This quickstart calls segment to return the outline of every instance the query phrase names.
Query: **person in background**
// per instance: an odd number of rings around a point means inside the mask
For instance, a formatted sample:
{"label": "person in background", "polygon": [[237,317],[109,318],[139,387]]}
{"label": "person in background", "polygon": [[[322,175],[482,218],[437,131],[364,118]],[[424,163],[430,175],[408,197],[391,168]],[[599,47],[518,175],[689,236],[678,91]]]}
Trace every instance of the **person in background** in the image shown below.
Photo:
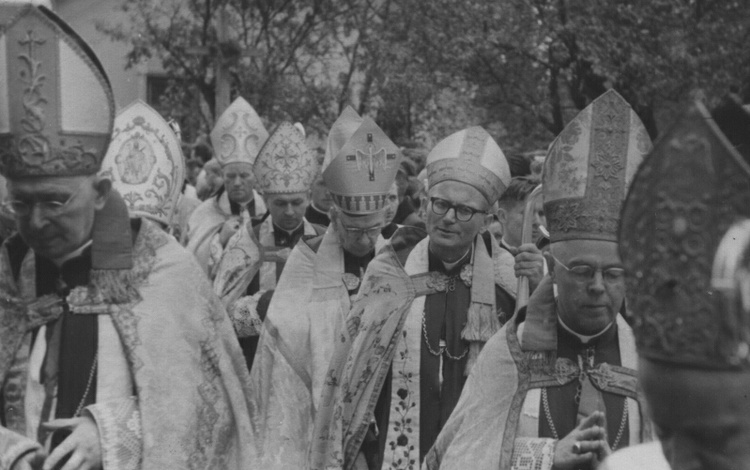
{"label": "person in background", "polygon": [[[239,228],[241,221],[264,217],[267,210],[262,199],[254,190],[253,165],[262,146],[268,137],[268,133],[259,117],[250,104],[239,96],[219,118],[211,134],[211,140],[214,147],[216,161],[221,165],[223,184],[220,190],[195,209],[188,223],[187,249],[194,253],[198,262],[212,281],[215,274],[214,270],[227,241]],[[210,168],[208,162],[203,169]]]}
{"label": "person in background", "polygon": [[[325,235],[302,239],[293,250],[271,300],[251,374],[251,399],[259,413],[255,426],[261,457],[253,468],[306,469],[308,447],[311,443],[313,423],[333,350],[341,333],[353,297],[359,291],[363,275],[374,255],[376,242],[384,225],[384,210],[387,194],[393,183],[400,156],[398,149],[372,119],[360,117],[351,107],[347,107],[331,128],[328,139],[323,177],[335,204],[330,210],[331,222]],[[374,147],[383,150],[380,160],[373,164],[364,156]]]}
{"label": "person in background", "polygon": [[[333,203],[333,201],[326,187],[325,181],[321,172],[316,178],[312,186],[311,193],[311,201],[305,213],[305,218],[311,223],[326,227],[330,224],[330,219],[328,213]],[[319,169],[323,167],[323,158],[318,158]]]}

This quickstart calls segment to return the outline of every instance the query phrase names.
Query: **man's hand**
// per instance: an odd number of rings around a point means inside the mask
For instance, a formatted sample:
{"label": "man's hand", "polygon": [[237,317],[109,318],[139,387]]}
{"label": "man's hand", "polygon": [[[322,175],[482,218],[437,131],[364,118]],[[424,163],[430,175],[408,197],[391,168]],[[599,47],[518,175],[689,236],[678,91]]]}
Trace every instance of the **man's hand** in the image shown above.
{"label": "man's hand", "polygon": [[220,231],[220,242],[222,246],[226,246],[226,244],[231,237],[233,235],[239,230],[241,222],[239,218],[233,217],[226,221],[223,225]]}
{"label": "man's hand", "polygon": [[582,420],[580,424],[566,436],[557,442],[553,459],[553,470],[565,470],[574,469],[589,462],[594,469],[610,452],[607,439],[604,413],[597,411]]}
{"label": "man's hand", "polygon": [[516,277],[524,276],[528,278],[531,293],[533,292],[539,284],[544,274],[544,258],[540,249],[534,244],[524,244],[515,249],[512,254],[515,256],[515,273]]}
{"label": "man's hand", "polygon": [[54,449],[44,463],[43,470],[52,470],[58,468],[59,462],[66,456],[70,456],[68,460],[60,470],[93,470],[102,468],[102,453],[98,428],[92,418],[85,416],[80,418],[64,419],[58,419],[43,424],[43,428],[54,431],[65,429],[73,431],[68,437]]}
{"label": "man's hand", "polygon": [[11,466],[11,470],[37,470],[41,469],[43,464],[46,457],[45,451],[40,449],[35,451],[27,453],[21,457]]}

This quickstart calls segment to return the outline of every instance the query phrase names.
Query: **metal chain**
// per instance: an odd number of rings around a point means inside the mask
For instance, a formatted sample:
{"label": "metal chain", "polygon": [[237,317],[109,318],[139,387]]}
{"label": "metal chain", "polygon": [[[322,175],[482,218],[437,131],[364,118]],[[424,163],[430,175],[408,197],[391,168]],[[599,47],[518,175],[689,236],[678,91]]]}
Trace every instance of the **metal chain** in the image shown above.
{"label": "metal chain", "polygon": [[[622,417],[618,432],[611,449],[613,452],[617,449],[624,433],[625,427],[628,420],[629,412],[629,408],[627,398],[625,398]],[[547,388],[542,388],[542,401],[545,415],[554,439],[559,440],[559,437],[552,418],[549,405],[547,393]]]}
{"label": "metal chain", "polygon": [[547,389],[546,387],[542,389],[542,401],[546,419],[548,423],[554,439],[559,440],[559,437],[557,432],[552,418],[548,401]]}
{"label": "metal chain", "polygon": [[468,352],[469,348],[467,347],[461,355],[457,357],[451,355],[447,349],[447,346],[443,347],[439,345],[439,351],[433,350],[429,342],[427,333],[426,324],[426,312],[423,312],[422,323],[422,327],[425,344],[429,352],[433,355],[439,357],[444,353],[448,359],[457,361],[464,358]]}
{"label": "metal chain", "polygon": [[86,399],[90,392],[98,361],[98,351],[95,355],[89,375],[86,387],[83,395],[74,415],[74,417],[79,417],[82,410]]}

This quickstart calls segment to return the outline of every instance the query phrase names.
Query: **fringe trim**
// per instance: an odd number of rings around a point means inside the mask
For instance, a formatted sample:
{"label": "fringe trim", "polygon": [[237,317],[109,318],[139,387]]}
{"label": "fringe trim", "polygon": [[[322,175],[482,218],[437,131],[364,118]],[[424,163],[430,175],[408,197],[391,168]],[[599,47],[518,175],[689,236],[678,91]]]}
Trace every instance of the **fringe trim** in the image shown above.
{"label": "fringe trim", "polygon": [[141,300],[138,290],[134,287],[136,276],[132,270],[108,270],[94,269],[91,273],[90,284],[95,287],[105,303],[124,304],[137,302]]}
{"label": "fringe trim", "polygon": [[501,327],[497,314],[491,305],[475,303],[472,302],[467,313],[467,323],[461,334],[463,340],[470,342],[468,356],[464,374],[468,376],[480,353],[484,345]]}

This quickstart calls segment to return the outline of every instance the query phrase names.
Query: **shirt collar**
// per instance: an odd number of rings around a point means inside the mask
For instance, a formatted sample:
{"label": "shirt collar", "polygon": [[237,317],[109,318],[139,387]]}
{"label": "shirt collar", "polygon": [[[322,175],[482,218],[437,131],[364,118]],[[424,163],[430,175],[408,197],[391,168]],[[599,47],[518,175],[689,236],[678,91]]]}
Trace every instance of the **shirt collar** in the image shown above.
{"label": "shirt collar", "polygon": [[566,325],[558,313],[557,319],[558,318],[559,323],[566,331],[579,339],[581,343],[585,345],[589,343],[595,339],[605,334],[612,326],[615,322],[614,320],[600,332],[593,335],[583,335],[576,332]]}
{"label": "shirt collar", "polygon": [[75,258],[79,256],[92,244],[92,240],[89,240],[77,249],[70,253],[61,257],[50,260],[59,268],[67,261],[71,259]]}

